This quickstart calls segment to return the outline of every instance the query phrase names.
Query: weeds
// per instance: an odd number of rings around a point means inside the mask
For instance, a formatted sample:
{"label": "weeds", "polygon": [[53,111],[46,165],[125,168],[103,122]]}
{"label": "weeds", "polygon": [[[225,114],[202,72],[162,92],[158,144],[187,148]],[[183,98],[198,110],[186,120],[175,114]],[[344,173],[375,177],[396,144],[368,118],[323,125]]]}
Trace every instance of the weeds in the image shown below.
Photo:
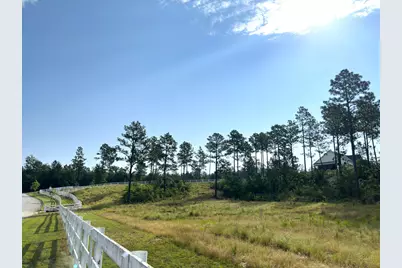
{"label": "weeds", "polygon": [[[153,203],[130,205],[120,205],[117,201],[115,206],[94,211],[96,214],[115,222],[116,226],[129,225],[132,230],[141,230],[160,237],[167,237],[179,245],[196,253],[210,258],[231,262],[235,265],[253,267],[362,267],[375,268],[379,267],[379,206],[343,203],[334,204],[326,203],[278,202],[241,202],[226,200],[213,200],[206,195],[209,189],[201,184],[190,190],[189,197],[182,199],[171,199]],[[87,206],[104,204],[110,202],[111,197],[105,196],[91,203],[87,200]],[[96,196],[100,193],[89,193],[89,195]],[[111,190],[112,196],[118,192]]]}

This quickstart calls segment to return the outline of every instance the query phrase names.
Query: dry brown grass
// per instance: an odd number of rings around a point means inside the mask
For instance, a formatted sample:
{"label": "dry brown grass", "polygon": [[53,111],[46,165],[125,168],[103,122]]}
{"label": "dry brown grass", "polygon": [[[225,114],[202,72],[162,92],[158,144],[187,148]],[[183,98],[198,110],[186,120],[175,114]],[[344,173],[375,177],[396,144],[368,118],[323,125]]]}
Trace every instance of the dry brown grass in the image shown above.
{"label": "dry brown grass", "polygon": [[[192,249],[196,253],[214,258],[231,261],[235,264],[246,267],[379,267],[380,263],[379,226],[379,205],[366,205],[315,203],[236,202],[227,200],[212,200],[204,193],[209,193],[209,189],[205,186],[201,190],[197,188],[197,195],[204,196],[204,200],[200,200],[193,196],[183,200],[171,200],[155,203],[135,205],[122,205],[104,208],[93,212],[101,216],[119,223],[128,225],[156,235],[168,237],[184,247]],[[95,204],[100,207],[99,200],[92,203],[87,199],[87,205]]]}
{"label": "dry brown grass", "polygon": [[185,247],[190,248],[196,252],[196,253],[219,259],[230,260],[237,264],[241,264],[244,267],[285,267],[294,268],[317,267],[329,267],[329,266],[306,257],[301,254],[297,254],[272,247],[249,243],[240,239],[233,237],[219,237],[206,230],[198,230],[194,225],[185,223],[166,221],[155,221],[151,222],[143,220],[136,220],[131,217],[111,213],[103,214],[103,217],[119,222],[127,224],[139,229],[158,235],[172,238]]}

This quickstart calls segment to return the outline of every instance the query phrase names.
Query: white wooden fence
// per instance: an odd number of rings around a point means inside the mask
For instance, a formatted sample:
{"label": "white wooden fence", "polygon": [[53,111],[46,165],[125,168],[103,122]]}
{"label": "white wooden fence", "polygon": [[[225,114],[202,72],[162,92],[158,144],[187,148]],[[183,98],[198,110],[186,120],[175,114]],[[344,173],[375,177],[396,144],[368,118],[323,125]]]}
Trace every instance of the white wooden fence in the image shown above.
{"label": "white wooden fence", "polygon": [[[67,207],[72,210],[74,210],[78,209],[82,207],[82,202],[72,194],[58,190],[52,190],[57,194],[51,193],[53,192],[49,189],[50,190],[45,189],[47,190],[40,190],[39,192],[40,194],[48,196],[53,199],[57,202],[57,205],[61,205],[62,203],[60,196],[74,200],[72,205],[65,205],[65,207]],[[45,212],[54,211],[58,211],[59,207],[57,206],[46,206],[48,205],[44,206],[44,210]]]}
{"label": "white wooden fence", "polygon": [[[105,235],[105,228],[96,228],[91,225],[90,221],[84,221],[82,217],[75,214],[71,209],[77,209],[82,207],[82,203],[72,194],[67,192],[84,188],[121,184],[128,184],[128,182],[119,182],[115,183],[73,187],[75,186],[54,188],[52,189],[57,195],[48,190],[40,190],[39,193],[50,197],[56,200],[59,206],[53,207],[45,206],[45,211],[50,211],[59,210],[67,236],[68,245],[71,256],[74,258],[74,267],[81,268],[102,268],[103,253],[111,258],[113,262],[117,264],[119,268],[153,268],[147,262],[147,251],[130,251],[120,245]],[[63,206],[59,195],[72,199],[74,204],[69,210],[68,206]],[[207,182],[214,182],[214,180],[190,180],[186,182],[194,183]],[[148,184],[153,182],[152,181],[144,181],[136,183]]]}
{"label": "white wooden fence", "polygon": [[[82,217],[75,214],[71,209],[78,209],[82,207],[82,202],[69,192],[85,188],[121,184],[128,184],[128,182],[118,182],[96,185],[61,187],[52,189],[54,193],[49,190],[40,190],[39,193],[53,198],[59,205],[53,207],[45,206],[45,211],[52,211],[59,210],[67,236],[68,245],[71,256],[74,258],[74,267],[81,268],[102,268],[103,253],[111,258],[113,262],[117,264],[119,268],[153,268],[147,262],[147,251],[130,251],[120,245],[105,235],[105,228],[99,228],[93,227],[89,221],[84,221]],[[63,206],[60,196],[72,199],[74,202],[74,206]],[[189,180],[190,183],[210,182],[214,182],[214,180]],[[152,183],[152,181],[143,181],[135,183],[147,184]]]}
{"label": "white wooden fence", "polygon": [[62,196],[66,198],[72,199],[73,201],[73,205],[66,205],[66,207],[68,206],[69,208],[75,210],[73,209],[78,209],[82,207],[82,202],[74,195],[68,192],[64,192],[56,189],[55,191],[57,195]]}
{"label": "white wooden fence", "polygon": [[43,195],[45,195],[55,200],[56,203],[57,201],[57,206],[51,206],[45,205],[44,207],[44,211],[47,212],[58,211],[58,205],[61,205],[61,198],[57,195],[53,194],[47,190],[39,190],[39,193]]}
{"label": "white wooden fence", "polygon": [[74,260],[74,267],[81,268],[101,268],[104,253],[108,256],[121,268],[153,268],[147,262],[147,251],[135,251],[131,252],[126,249],[105,235],[105,228],[96,228],[90,225],[90,221],[84,221],[82,217],[77,215],[70,209],[66,206],[63,206],[59,195],[61,195],[74,200],[74,204],[72,208],[77,209],[82,207],[81,202],[72,194],[63,192],[58,189],[55,191],[57,195],[48,190],[40,190],[39,193],[53,198],[59,205],[55,207],[45,207],[45,211],[58,211],[61,216],[67,237],[69,251]]}
{"label": "white wooden fence", "polygon": [[101,268],[103,255],[104,254],[108,255],[120,268],[152,268],[147,262],[147,251],[135,251],[131,252],[120,245],[108,237],[104,234],[105,230],[104,228],[96,228],[92,226],[89,221],[84,221],[82,217],[77,215],[62,205],[60,205],[60,212],[67,235],[68,244],[70,253],[73,256],[76,267],[83,268]]}

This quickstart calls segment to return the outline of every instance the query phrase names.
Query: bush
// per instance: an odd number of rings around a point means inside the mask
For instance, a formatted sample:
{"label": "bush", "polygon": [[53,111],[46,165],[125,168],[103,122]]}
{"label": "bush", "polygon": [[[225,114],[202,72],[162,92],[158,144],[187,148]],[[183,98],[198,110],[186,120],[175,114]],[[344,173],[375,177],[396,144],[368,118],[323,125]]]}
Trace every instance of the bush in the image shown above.
{"label": "bush", "polygon": [[[347,199],[347,198],[356,200],[357,192],[356,184],[353,167],[349,166],[343,166],[341,175],[335,170],[314,170],[310,172],[300,172],[287,166],[282,167],[266,169],[262,172],[248,174],[244,172],[234,173],[226,173],[218,183],[218,190],[222,192],[224,197],[249,201],[282,201],[287,200],[311,202],[333,201]],[[362,161],[358,163],[358,175],[360,183],[360,201],[367,203],[379,202],[380,192],[379,165]],[[211,189],[214,189],[214,183],[211,183]]]}
{"label": "bush", "polygon": [[221,180],[218,185],[218,190],[220,190],[223,192],[223,196],[232,198],[236,199],[240,199],[247,200],[246,195],[250,198],[250,197],[249,193],[248,196],[247,193],[246,189],[247,185],[244,179],[241,178],[234,175],[228,175],[225,179]]}
{"label": "bush", "polygon": [[308,202],[319,202],[326,201],[327,199],[322,190],[317,187],[305,186],[297,189],[292,193],[289,195],[291,196],[293,201]]}
{"label": "bush", "polygon": [[39,189],[40,185],[40,183],[36,180],[32,183],[31,187],[31,191],[32,190],[35,192]]}
{"label": "bush", "polygon": [[[139,203],[146,202],[155,201],[159,198],[158,193],[153,185],[145,184],[146,185],[133,183],[131,186],[130,203]],[[126,202],[128,195],[128,187],[127,185],[126,192],[123,197]]]}
{"label": "bush", "polygon": [[[131,186],[130,203],[138,203],[153,202],[172,197],[182,197],[188,194],[190,189],[189,184],[184,182],[185,181],[174,179],[168,180],[166,191],[164,191],[163,184],[159,182],[152,184],[139,184],[133,183]],[[123,197],[126,203],[128,192],[128,187],[127,185],[126,192]]]}
{"label": "bush", "polygon": [[340,177],[334,182],[334,188],[335,194],[337,199],[342,199],[355,197],[356,195],[356,185],[354,177],[354,172],[353,167],[343,167],[342,170],[342,174],[338,176]]}
{"label": "bush", "polygon": [[368,204],[372,204],[380,201],[380,185],[377,180],[379,180],[375,174],[370,174],[369,177],[361,182],[361,199],[364,203]]}

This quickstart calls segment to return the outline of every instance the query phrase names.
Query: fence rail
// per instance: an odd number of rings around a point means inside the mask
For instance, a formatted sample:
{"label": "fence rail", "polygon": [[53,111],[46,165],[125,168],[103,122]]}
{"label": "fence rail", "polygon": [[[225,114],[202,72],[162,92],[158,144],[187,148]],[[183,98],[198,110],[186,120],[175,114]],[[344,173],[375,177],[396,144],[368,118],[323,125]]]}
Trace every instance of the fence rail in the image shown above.
{"label": "fence rail", "polygon": [[[103,253],[109,256],[118,267],[123,268],[153,268],[147,262],[148,251],[130,251],[120,245],[105,235],[105,228],[100,227],[96,228],[91,225],[90,221],[84,221],[82,217],[75,214],[72,210],[82,208],[82,202],[69,192],[86,188],[113,185],[129,184],[126,182],[115,182],[111,183],[83,186],[75,186],[61,187],[45,190],[40,190],[39,193],[53,198],[58,204],[57,206],[45,206],[44,211],[58,211],[62,219],[67,238],[69,251],[74,260],[75,267],[82,268],[102,268]],[[62,205],[61,195],[74,201],[74,205]],[[215,181],[210,179],[208,180],[187,180],[186,182],[194,183],[211,182]],[[140,181],[135,183],[146,184],[155,183],[153,181]]]}
{"label": "fence rail", "polygon": [[[53,190],[65,192],[70,192],[79,190],[87,188],[98,187],[113,185],[128,185],[128,182],[111,182],[113,183],[96,184],[84,186],[70,186],[53,188]],[[204,180],[185,180],[185,182],[194,183],[202,183],[215,182],[215,180],[213,179],[208,179]],[[136,181],[132,183],[147,184],[151,184],[156,182],[154,181]]]}
{"label": "fence rail", "polygon": [[[74,203],[72,205],[68,205],[64,206],[67,207],[72,210],[76,210],[77,209],[82,208],[82,202],[76,197],[73,194],[59,190],[52,190],[56,193],[54,193],[49,189],[45,189],[47,190],[40,190],[39,192],[40,194],[48,196],[56,201],[59,206],[62,205],[62,201],[60,197],[61,196],[65,197],[66,198],[72,199]],[[44,210],[45,212],[54,211],[58,211],[59,207],[57,206],[44,206]]]}
{"label": "fence rail", "polygon": [[70,253],[73,256],[75,265],[80,268],[101,268],[103,255],[104,254],[108,255],[120,268],[153,268],[147,262],[147,252],[141,251],[137,251],[131,252],[114,241],[105,235],[105,229],[93,227],[90,223],[90,221],[84,221],[82,217],[77,215],[67,208],[62,205],[61,204],[59,210],[67,235],[68,245]]}
{"label": "fence rail", "polygon": [[[43,195],[47,196],[53,199],[57,202],[58,205],[61,205],[61,200],[60,196],[53,194],[47,190],[39,190],[39,193]],[[47,212],[51,212],[58,211],[59,207],[60,206],[51,206],[45,205],[44,207],[44,211]]]}
{"label": "fence rail", "polygon": [[68,192],[64,192],[56,189],[55,191],[57,195],[62,196],[66,198],[72,199],[74,203],[72,204],[74,205],[70,206],[69,205],[70,209],[78,209],[82,207],[82,202],[74,195]]}
{"label": "fence rail", "polygon": [[[117,243],[113,240],[105,235],[105,228],[99,228],[93,227],[89,221],[84,221],[82,217],[75,214],[71,209],[76,209],[81,208],[82,204],[73,194],[64,192],[59,189],[53,189],[54,193],[50,190],[40,190],[39,193],[53,198],[58,204],[58,206],[52,207],[45,207],[45,211],[59,211],[67,237],[69,251],[74,260],[74,267],[83,268],[102,268],[103,253],[109,256],[118,267],[123,268],[153,268],[147,262],[148,251],[135,251],[131,252]],[[59,195],[73,199],[75,205],[69,206],[62,206],[62,201]]]}

